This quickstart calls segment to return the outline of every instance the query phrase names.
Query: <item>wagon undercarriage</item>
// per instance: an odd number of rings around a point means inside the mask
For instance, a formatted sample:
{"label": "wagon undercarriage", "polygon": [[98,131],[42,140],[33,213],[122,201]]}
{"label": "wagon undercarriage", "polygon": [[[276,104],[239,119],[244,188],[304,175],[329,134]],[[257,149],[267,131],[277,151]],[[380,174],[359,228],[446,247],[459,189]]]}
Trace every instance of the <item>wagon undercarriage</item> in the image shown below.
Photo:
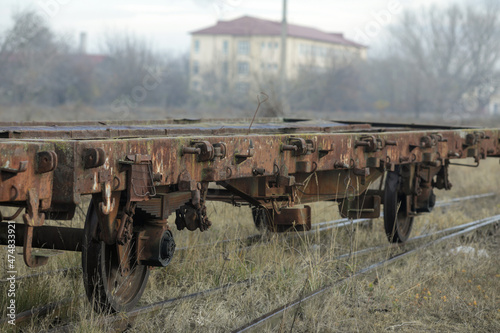
{"label": "wagon undercarriage", "polygon": [[[214,222],[207,218],[206,203],[212,200],[250,206],[257,227],[279,232],[288,230],[301,231],[311,229],[311,208],[304,204],[320,201],[338,201],[342,216],[356,218],[377,218],[383,213],[385,229],[390,242],[403,242],[408,239],[415,215],[432,211],[435,201],[434,188],[451,190],[448,169],[458,159],[468,166],[476,166],[483,158],[500,156],[499,129],[463,128],[323,122],[260,122],[249,131],[247,123],[164,121],[152,123],[66,123],[0,124],[0,205],[15,207],[24,222],[16,224],[16,246],[23,246],[24,262],[31,267],[46,264],[47,258],[32,254],[32,248],[47,248],[81,252],[85,288],[96,309],[102,311],[124,311],[134,306],[145,288],[150,266],[166,266],[172,259],[176,246],[170,228],[206,231]],[[84,195],[91,197],[84,229],[44,226],[45,219],[71,220]],[[8,245],[7,222],[0,224],[0,244]],[[17,216],[0,216],[1,221],[12,220]]]}

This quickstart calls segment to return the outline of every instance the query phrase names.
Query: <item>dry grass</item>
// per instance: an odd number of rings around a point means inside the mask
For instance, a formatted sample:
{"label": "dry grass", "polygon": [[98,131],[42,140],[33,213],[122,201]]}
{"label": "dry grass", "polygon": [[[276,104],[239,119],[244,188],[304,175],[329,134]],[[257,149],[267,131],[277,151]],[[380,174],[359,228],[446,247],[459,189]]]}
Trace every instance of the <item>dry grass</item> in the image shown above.
{"label": "dry grass", "polygon": [[[385,251],[338,261],[335,256],[368,247],[387,243],[380,220],[376,220],[372,227],[355,227],[291,239],[284,235],[270,235],[270,239],[246,252],[238,252],[239,244],[230,243],[223,247],[195,248],[186,255],[185,260],[174,260],[167,268],[154,270],[141,303],[144,304],[252,278],[256,281],[250,286],[238,285],[225,292],[183,302],[155,314],[150,318],[140,318],[130,331],[203,332],[222,332],[229,331],[305,293],[331,283],[370,262],[378,261],[391,253]],[[286,314],[281,331],[290,331],[292,318],[295,317],[293,332],[379,332],[394,331],[417,332],[423,331],[484,332],[500,332],[500,264],[498,256],[500,249],[500,237],[498,232],[493,235],[472,236],[430,248],[399,263],[383,268],[372,274],[355,279],[340,287],[333,288],[322,297],[302,306],[299,311]],[[174,230],[177,246],[201,244],[229,238],[239,238],[256,233],[249,208],[235,208],[225,204],[210,203],[209,210],[214,227],[205,233]],[[17,307],[19,312],[48,302],[84,293],[81,277],[78,273],[74,275],[45,276],[20,282],[18,287]],[[496,199],[484,199],[442,209],[437,208],[433,213],[417,218],[413,235],[440,229],[500,213],[500,208]],[[498,161],[492,160],[483,163],[480,169],[452,168],[451,181],[456,184],[451,192],[437,192],[438,199],[488,192],[498,192]],[[77,323],[76,332],[98,332],[102,330],[96,323],[99,316],[95,315],[84,297],[80,298],[64,313],[51,315],[23,327],[25,332],[38,332],[62,321],[72,320]],[[317,203],[312,206],[315,222],[338,218],[337,205],[332,203]],[[80,255],[76,253],[67,253],[51,259],[49,265],[36,271],[79,265]],[[459,246],[468,246],[489,256],[450,253]],[[34,272],[23,267],[22,257],[18,257],[17,266],[20,275]],[[1,297],[0,308],[5,311],[6,298]],[[6,296],[5,285],[0,284],[0,293]],[[268,331],[278,331],[280,327],[268,327]],[[73,224],[83,224],[81,219]]]}
{"label": "dry grass", "polygon": [[[79,103],[75,103],[56,107],[26,104],[22,106],[0,106],[0,120],[5,121],[96,121],[119,119],[124,120],[154,120],[170,118],[220,118],[222,114],[224,118],[251,118],[254,114],[257,103],[251,108],[246,110],[230,108],[226,109],[210,108],[203,110],[184,108],[164,108],[143,106],[137,109],[124,112],[117,110],[112,106],[106,106],[94,107]],[[464,126],[479,126],[497,128],[500,123],[500,117],[487,115],[461,115],[464,117],[453,117],[432,113],[421,114],[419,119],[412,114],[400,114],[384,111],[360,111],[356,112],[344,111],[317,111],[301,110],[299,111],[292,111],[285,116],[290,118],[305,119],[350,120],[358,121],[360,118],[367,122],[381,122],[381,119],[391,119],[390,122],[395,123],[446,124]],[[259,116],[263,115],[260,110]]]}

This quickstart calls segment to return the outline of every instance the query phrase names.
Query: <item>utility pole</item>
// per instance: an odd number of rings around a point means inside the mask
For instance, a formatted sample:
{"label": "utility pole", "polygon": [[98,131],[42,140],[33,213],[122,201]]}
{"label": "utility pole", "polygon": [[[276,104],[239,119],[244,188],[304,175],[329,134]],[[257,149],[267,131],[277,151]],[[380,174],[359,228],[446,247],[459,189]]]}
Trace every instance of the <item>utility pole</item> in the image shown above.
{"label": "utility pole", "polygon": [[287,38],[287,0],[283,0],[282,26],[281,35],[281,43],[280,76],[281,100],[282,107],[283,113],[287,112],[287,107],[286,94],[287,90],[286,83],[287,78],[286,75],[286,62],[287,42],[286,44]]}

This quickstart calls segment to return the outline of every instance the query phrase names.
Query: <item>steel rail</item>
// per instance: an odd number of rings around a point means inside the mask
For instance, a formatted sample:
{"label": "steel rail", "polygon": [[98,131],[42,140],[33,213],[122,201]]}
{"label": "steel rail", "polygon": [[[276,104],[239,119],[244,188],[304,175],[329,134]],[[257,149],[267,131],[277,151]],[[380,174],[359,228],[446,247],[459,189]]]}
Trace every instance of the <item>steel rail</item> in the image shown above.
{"label": "steel rail", "polygon": [[[114,314],[103,319],[99,325],[108,329],[112,326],[114,331],[121,331],[126,330],[137,317],[164,309],[168,306],[172,306],[176,303],[180,301],[207,296],[219,292],[226,291],[232,287],[243,284],[251,285],[254,281],[269,277],[269,275],[266,276],[247,279],[240,281],[231,283],[218,287],[186,295],[160,301],[137,308],[125,314]],[[490,223],[493,217],[488,218],[471,222],[461,225],[430,233],[413,238],[412,241],[419,239],[439,235],[437,234],[448,233],[457,230],[468,228],[466,232],[471,231],[470,228],[480,224]],[[381,266],[376,264],[373,264],[359,271],[353,275],[343,280],[345,282],[346,280],[365,273]],[[339,255],[333,259],[336,260],[351,256],[354,256],[367,253],[375,248],[361,250],[350,254]],[[73,327],[68,325],[48,331],[51,332],[71,332]],[[393,258],[402,257],[408,253],[405,252],[390,259],[382,261],[381,263],[390,263]],[[389,244],[381,247],[386,248],[392,247],[397,248],[401,248],[401,246],[396,244]],[[496,221],[500,219],[499,214]],[[340,283],[340,280],[335,283]]]}
{"label": "steel rail", "polygon": [[446,240],[477,230],[481,228],[500,221],[500,215],[496,215],[488,218],[471,222],[473,225],[469,226],[462,230],[458,231],[452,233],[426,243],[413,249],[409,250],[390,258],[371,265],[365,268],[359,270],[355,273],[345,278],[338,280],[333,283],[314,291],[303,297],[297,299],[275,309],[254,320],[253,321],[242,326],[233,331],[235,333],[248,332],[253,331],[272,320],[276,320],[277,316],[284,315],[284,313],[318,296],[323,294],[327,291],[354,278],[370,272],[376,269],[395,262],[411,254],[413,254],[426,248],[440,243]]}
{"label": "steel rail", "polygon": [[[109,324],[116,321],[122,321],[126,319],[134,318],[146,312],[156,311],[169,304],[184,300],[206,296],[217,292],[221,292],[230,289],[231,287],[243,284],[250,284],[254,281],[265,277],[255,277],[235,282],[230,283],[217,287],[197,292],[190,294],[168,299],[143,306],[126,313],[126,317],[123,317],[123,313],[115,314],[106,319],[105,323]],[[44,316],[55,311],[60,312],[65,306],[69,306],[76,300],[84,297],[84,294],[77,295],[79,296],[66,298],[60,301],[53,302],[21,312],[16,314],[15,323],[18,324],[28,321],[37,316]],[[0,320],[0,325],[5,324],[7,319]]]}
{"label": "steel rail", "polygon": [[[44,316],[50,313],[56,312],[60,313],[64,308],[64,307],[69,306],[76,300],[84,297],[84,294],[77,295],[79,296],[65,298],[62,300],[46,304],[21,312],[17,314],[14,321],[16,325],[22,323],[29,321],[34,317],[39,316]],[[5,325],[9,319],[5,318],[0,320],[0,325]]]}
{"label": "steel rail", "polygon": [[[238,285],[245,284],[251,285],[255,280],[259,280],[267,276],[251,278],[236,282],[229,283],[222,286],[201,291],[186,295],[160,301],[137,308],[127,313],[127,317],[115,315],[108,317],[103,325],[118,322],[120,328],[126,328],[130,321],[142,314],[157,311],[170,304],[176,303],[180,301],[209,295],[219,291],[221,292]],[[28,321],[37,316],[44,316],[55,311],[60,312],[67,306],[70,306],[75,300],[85,296],[82,294],[72,298],[66,298],[60,301],[54,302],[24,311],[16,315],[15,323],[18,324]],[[495,218],[500,219],[500,215],[483,219],[452,227],[442,230],[418,236],[411,239],[406,244],[420,239],[438,235],[444,233],[449,233],[458,230],[469,230],[476,227],[480,224],[490,223]],[[364,249],[351,253],[342,254],[333,259],[336,260],[365,254],[389,248],[401,248],[401,246],[396,244],[385,245]],[[358,272],[354,275],[342,280],[335,282],[335,284],[357,276]],[[7,319],[0,320],[0,325],[5,323]],[[55,332],[59,332],[61,328],[56,328]]]}
{"label": "steel rail", "polygon": [[341,259],[367,254],[386,249],[390,249],[392,248],[396,249],[423,239],[443,234],[447,234],[457,230],[461,230],[468,227],[476,225],[483,222],[483,220],[478,220],[445,229],[423,234],[412,238],[408,240],[404,243],[392,243],[376,246],[369,248],[359,250],[350,254],[348,253],[337,256],[335,259]]}
{"label": "steel rail", "polygon": [[497,194],[493,192],[488,193],[480,194],[479,194],[456,198],[451,199],[448,201],[441,201],[437,202],[435,207],[445,207],[453,205],[463,201],[467,201],[472,200],[484,198],[496,196]]}
{"label": "steel rail", "polygon": [[[156,302],[140,307],[134,309],[126,313],[120,313],[109,315],[98,322],[98,325],[107,329],[108,331],[112,326],[114,331],[123,331],[129,328],[131,323],[138,317],[145,314],[155,312],[164,309],[169,306],[172,306],[181,301],[199,298],[217,293],[226,291],[233,287],[240,285],[250,285],[257,280],[269,278],[271,275],[268,274],[264,276],[251,278],[240,281],[230,283],[217,287],[189,294]],[[66,325],[52,329],[48,331],[52,333],[59,332],[74,332],[74,327],[71,323]]]}

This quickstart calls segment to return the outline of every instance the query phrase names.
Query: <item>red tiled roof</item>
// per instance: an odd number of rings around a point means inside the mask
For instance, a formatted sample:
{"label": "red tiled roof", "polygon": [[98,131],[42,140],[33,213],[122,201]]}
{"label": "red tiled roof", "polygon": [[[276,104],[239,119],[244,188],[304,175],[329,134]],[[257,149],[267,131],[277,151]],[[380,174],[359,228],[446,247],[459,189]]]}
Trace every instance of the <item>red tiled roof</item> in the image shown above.
{"label": "red tiled roof", "polygon": [[[192,35],[199,34],[231,35],[236,36],[253,36],[257,35],[264,36],[281,36],[281,22],[266,20],[248,16],[244,16],[230,21],[218,21],[216,25],[203,29],[192,32]],[[359,48],[366,48],[366,46],[357,43],[344,38],[342,33],[329,33],[313,28],[292,24],[288,24],[288,36],[331,43],[351,46]]]}

